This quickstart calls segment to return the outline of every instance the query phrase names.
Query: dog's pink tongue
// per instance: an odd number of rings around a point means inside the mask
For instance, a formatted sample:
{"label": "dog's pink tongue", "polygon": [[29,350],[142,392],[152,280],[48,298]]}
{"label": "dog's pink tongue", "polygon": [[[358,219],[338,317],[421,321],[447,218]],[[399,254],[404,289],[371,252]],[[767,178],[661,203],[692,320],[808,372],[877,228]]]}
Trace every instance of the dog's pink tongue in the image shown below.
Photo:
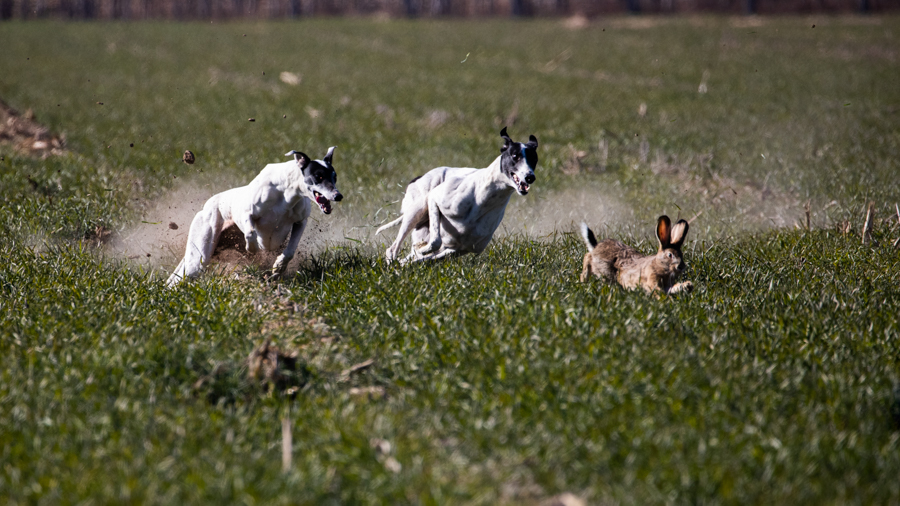
{"label": "dog's pink tongue", "polygon": [[320,207],[326,214],[330,213],[331,211],[330,201],[322,195],[318,195],[316,198],[316,202]]}

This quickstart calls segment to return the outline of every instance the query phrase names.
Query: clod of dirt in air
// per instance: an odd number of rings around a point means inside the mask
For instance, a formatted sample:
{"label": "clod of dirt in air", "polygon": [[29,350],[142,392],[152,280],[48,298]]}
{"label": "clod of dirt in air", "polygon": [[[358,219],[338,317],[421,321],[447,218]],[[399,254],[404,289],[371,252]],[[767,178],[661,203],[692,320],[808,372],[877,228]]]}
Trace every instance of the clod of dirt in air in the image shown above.
{"label": "clod of dirt in air", "polygon": [[129,146],[130,147],[134,148],[132,147],[134,147],[134,143],[130,143]]}
{"label": "clod of dirt in air", "polygon": [[98,105],[104,105],[104,103],[102,102],[97,102]]}
{"label": "clod of dirt in air", "polygon": [[183,159],[184,163],[191,164],[195,163],[195,157],[193,153],[189,150],[185,150],[183,154]]}
{"label": "clod of dirt in air", "polygon": [[178,229],[178,225],[174,222],[170,222],[168,225],[168,228],[172,230],[176,230]]}
{"label": "clod of dirt in air", "polygon": [[250,122],[255,122],[255,118],[252,118],[252,117],[247,120]]}
{"label": "clod of dirt in air", "polygon": [[64,152],[65,140],[64,136],[53,135],[48,128],[36,122],[34,113],[29,109],[23,115],[0,99],[0,142],[11,142],[19,151],[29,154],[39,154],[45,156],[62,154]]}

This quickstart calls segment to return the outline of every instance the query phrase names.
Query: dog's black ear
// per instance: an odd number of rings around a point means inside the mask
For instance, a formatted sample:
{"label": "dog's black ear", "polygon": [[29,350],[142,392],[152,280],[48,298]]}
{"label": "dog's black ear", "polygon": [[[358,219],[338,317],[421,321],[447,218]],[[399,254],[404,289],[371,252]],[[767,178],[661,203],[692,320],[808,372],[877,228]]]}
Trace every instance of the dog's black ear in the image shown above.
{"label": "dog's black ear", "polygon": [[323,159],[328,165],[332,164],[333,153],[335,148],[335,146],[333,146],[328,149],[327,153]]}
{"label": "dog's black ear", "polygon": [[502,152],[508,149],[508,148],[513,142],[507,133],[507,127],[504,126],[501,131],[500,135],[504,140],[504,144],[502,148],[501,147],[501,152]]}
{"label": "dog's black ear", "polygon": [[529,137],[529,141],[526,145],[534,149],[537,149],[538,145],[538,141],[536,137],[534,135],[530,135]]}
{"label": "dog's black ear", "polygon": [[303,169],[310,164],[310,159],[307,155],[301,152],[293,150],[285,154],[285,156],[291,156],[293,155],[299,167]]}

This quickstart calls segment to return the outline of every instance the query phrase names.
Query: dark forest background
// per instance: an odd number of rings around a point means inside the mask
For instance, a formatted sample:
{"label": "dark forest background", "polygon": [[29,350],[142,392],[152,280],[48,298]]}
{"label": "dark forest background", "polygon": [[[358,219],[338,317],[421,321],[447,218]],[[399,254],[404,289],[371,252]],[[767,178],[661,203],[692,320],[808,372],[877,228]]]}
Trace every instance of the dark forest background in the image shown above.
{"label": "dark forest background", "polygon": [[709,12],[741,14],[885,12],[900,9],[900,0],[0,0],[0,19],[66,18],[73,19],[177,19],[181,20],[243,18],[273,19],[312,16],[365,15],[379,14],[397,17],[412,17],[581,16],[592,17],[604,14],[621,13],[678,13]]}

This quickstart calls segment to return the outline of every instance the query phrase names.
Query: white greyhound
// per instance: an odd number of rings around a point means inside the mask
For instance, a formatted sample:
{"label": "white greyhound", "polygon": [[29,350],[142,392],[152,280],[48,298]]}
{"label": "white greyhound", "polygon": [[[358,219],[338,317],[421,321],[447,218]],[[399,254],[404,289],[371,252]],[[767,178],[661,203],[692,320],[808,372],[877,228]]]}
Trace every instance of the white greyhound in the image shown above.
{"label": "white greyhound", "polygon": [[397,259],[402,244],[407,235],[412,234],[412,252],[401,263],[443,258],[449,255],[482,252],[490,242],[503,217],[506,207],[513,192],[526,196],[535,179],[534,170],[538,162],[537,151],[538,141],[532,134],[526,144],[511,141],[504,126],[500,133],[504,141],[501,153],[488,167],[484,169],[440,167],[412,180],[409,184],[401,206],[401,217],[379,228],[375,234],[399,224],[400,228],[397,238],[385,252],[387,263]]}
{"label": "white greyhound", "polygon": [[341,201],[343,197],[336,187],[336,173],[331,164],[334,147],[330,147],[322,160],[312,160],[303,153],[293,150],[284,156],[294,156],[294,160],[282,163],[269,164],[246,186],[231,189],[215,195],[208,200],[201,211],[196,214],[190,227],[185,256],[167,281],[167,286],[174,286],[183,279],[196,277],[209,261],[216,247],[221,231],[235,223],[244,235],[247,252],[254,253],[260,250],[271,251],[281,246],[290,232],[290,241],[274,263],[273,274],[280,276],[295,253],[311,212],[310,201],[315,201],[325,214],[332,212],[330,200]]}

